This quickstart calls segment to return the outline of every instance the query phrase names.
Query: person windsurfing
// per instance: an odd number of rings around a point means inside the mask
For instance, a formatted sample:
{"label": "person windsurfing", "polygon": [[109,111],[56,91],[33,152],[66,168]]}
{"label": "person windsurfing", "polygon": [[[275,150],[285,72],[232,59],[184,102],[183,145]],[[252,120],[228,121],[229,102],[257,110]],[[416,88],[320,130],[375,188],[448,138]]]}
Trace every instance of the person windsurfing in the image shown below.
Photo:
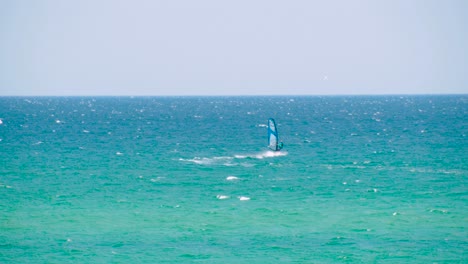
{"label": "person windsurfing", "polygon": [[284,142],[279,142],[277,148],[276,152],[277,151],[281,151],[279,150],[283,149],[284,144],[282,143]]}

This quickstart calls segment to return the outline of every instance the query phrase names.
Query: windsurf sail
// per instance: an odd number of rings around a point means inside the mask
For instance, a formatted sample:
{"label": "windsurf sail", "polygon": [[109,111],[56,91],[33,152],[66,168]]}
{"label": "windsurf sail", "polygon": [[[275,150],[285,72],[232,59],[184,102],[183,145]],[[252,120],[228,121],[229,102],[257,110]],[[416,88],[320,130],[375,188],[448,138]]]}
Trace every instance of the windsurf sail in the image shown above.
{"label": "windsurf sail", "polygon": [[279,145],[279,140],[278,133],[275,121],[273,118],[269,118],[268,121],[268,146],[271,150],[278,151],[281,149]]}

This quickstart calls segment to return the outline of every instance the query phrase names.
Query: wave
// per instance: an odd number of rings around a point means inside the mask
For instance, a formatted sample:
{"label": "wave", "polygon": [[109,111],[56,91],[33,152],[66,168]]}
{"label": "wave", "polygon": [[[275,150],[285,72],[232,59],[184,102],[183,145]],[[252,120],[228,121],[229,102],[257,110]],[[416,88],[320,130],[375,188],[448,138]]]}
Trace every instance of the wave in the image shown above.
{"label": "wave", "polygon": [[288,155],[288,153],[284,151],[265,151],[260,153],[246,154],[237,154],[233,156],[225,156],[203,157],[196,157],[189,159],[179,158],[179,161],[186,162],[190,162],[201,165],[218,165],[231,166],[235,166],[242,165],[240,166],[250,167],[255,165],[247,162],[241,162],[238,160],[246,160],[271,158],[280,157]]}
{"label": "wave", "polygon": [[217,165],[215,164],[222,165],[227,165],[225,166],[233,165],[232,160],[234,159],[233,157],[221,156],[219,157],[214,157],[210,158],[204,157],[195,157],[192,159],[186,159],[180,158],[179,161],[187,162],[191,162],[196,164],[205,165]]}
{"label": "wave", "polygon": [[234,157],[238,159],[244,159],[248,158],[255,159],[261,159],[268,158],[279,157],[288,155],[288,152],[284,151],[266,151],[259,153],[255,154],[243,155],[235,155]]}

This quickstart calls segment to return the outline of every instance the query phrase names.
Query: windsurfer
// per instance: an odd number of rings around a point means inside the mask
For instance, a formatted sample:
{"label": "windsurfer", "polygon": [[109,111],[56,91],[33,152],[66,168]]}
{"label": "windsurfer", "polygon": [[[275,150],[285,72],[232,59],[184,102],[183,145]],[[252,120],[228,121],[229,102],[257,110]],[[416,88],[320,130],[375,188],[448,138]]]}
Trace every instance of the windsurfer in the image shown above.
{"label": "windsurfer", "polygon": [[281,143],[278,143],[277,151],[278,151],[282,149],[284,145],[283,142],[279,142]]}

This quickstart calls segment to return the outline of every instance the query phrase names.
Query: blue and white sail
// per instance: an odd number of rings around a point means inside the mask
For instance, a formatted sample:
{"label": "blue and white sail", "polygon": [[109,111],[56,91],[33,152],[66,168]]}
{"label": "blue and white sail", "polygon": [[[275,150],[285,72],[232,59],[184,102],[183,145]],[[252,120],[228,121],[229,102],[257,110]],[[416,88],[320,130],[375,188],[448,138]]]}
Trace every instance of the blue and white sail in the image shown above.
{"label": "blue and white sail", "polygon": [[268,146],[271,150],[278,151],[282,148],[281,147],[279,144],[279,139],[278,132],[275,121],[273,118],[269,118],[268,121]]}

